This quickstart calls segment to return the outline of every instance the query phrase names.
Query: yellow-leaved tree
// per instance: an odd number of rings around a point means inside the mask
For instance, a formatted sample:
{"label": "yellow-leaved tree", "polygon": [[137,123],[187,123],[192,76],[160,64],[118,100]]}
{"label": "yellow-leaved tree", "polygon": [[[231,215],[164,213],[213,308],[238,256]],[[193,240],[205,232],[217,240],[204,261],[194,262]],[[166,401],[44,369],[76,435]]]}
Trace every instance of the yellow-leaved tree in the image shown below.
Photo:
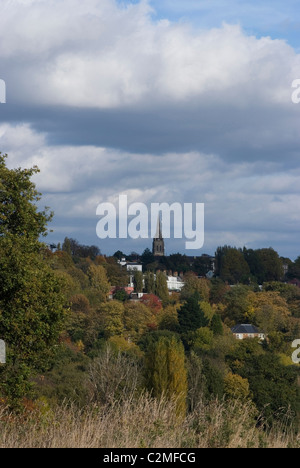
{"label": "yellow-leaved tree", "polygon": [[145,374],[148,389],[152,392],[153,396],[158,398],[163,396],[170,400],[174,400],[176,407],[176,413],[178,417],[182,417],[186,414],[187,384],[187,373],[185,365],[185,357],[183,344],[178,337],[170,332],[164,335],[159,333],[153,333],[153,339],[147,350],[145,358]]}

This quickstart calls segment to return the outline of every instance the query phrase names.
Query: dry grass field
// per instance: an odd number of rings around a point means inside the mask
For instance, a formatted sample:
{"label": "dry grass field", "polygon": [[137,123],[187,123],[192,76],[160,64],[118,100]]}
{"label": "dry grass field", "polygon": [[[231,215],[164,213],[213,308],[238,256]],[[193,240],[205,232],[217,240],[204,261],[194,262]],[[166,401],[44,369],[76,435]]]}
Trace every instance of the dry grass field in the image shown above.
{"label": "dry grass field", "polygon": [[10,414],[3,408],[0,412],[0,448],[257,448],[300,448],[300,436],[295,436],[284,417],[277,426],[268,429],[266,422],[258,427],[251,404],[236,401],[226,402],[213,401],[205,405],[201,404],[190,414],[186,418],[178,420],[175,415],[175,404],[162,399],[153,399],[144,394],[138,400],[126,401],[113,405],[100,407],[92,404],[89,408],[79,409],[71,404],[65,404],[53,410],[41,403],[39,408],[17,417]]}

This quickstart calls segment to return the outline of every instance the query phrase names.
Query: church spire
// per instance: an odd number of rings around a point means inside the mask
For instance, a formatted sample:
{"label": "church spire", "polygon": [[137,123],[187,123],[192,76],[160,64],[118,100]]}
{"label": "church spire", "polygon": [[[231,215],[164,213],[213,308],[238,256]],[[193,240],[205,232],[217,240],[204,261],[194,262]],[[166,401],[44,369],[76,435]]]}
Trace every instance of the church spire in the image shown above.
{"label": "church spire", "polygon": [[158,214],[157,222],[157,226],[156,231],[155,239],[162,239],[162,235],[161,222],[160,215]]}
{"label": "church spire", "polygon": [[164,240],[162,236],[162,231],[160,215],[158,213],[157,225],[156,232],[155,236],[153,240],[152,252],[154,256],[164,256],[165,254]]}

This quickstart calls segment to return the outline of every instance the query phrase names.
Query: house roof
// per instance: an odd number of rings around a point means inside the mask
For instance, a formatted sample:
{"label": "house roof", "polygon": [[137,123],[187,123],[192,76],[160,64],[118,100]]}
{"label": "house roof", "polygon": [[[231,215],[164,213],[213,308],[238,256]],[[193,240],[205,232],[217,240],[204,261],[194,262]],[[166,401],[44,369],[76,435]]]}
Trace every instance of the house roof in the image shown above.
{"label": "house roof", "polygon": [[231,329],[231,330],[233,333],[246,334],[254,334],[261,333],[259,329],[253,325],[249,324],[238,324]]}

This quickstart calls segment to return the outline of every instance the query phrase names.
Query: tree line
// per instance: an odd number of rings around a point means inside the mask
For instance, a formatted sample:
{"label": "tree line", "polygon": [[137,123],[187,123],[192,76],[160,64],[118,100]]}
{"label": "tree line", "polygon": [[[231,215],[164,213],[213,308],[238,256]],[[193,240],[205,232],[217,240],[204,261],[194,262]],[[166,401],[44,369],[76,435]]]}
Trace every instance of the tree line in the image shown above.
{"label": "tree line", "polygon": [[205,276],[208,272],[213,270],[214,276],[230,284],[261,284],[272,281],[287,281],[295,278],[300,280],[300,256],[294,261],[288,258],[282,257],[271,247],[267,248],[255,249],[239,248],[226,245],[217,247],[214,257],[204,254],[197,257],[190,257],[184,254],[178,253],[172,254],[166,257],[155,257],[147,247],[141,255],[134,253],[127,255],[120,251],[115,252],[114,256],[118,259],[124,258],[128,261],[140,261],[143,265],[144,272],[149,271],[153,272],[159,269],[171,273],[185,274],[188,272],[193,272],[199,276]]}

